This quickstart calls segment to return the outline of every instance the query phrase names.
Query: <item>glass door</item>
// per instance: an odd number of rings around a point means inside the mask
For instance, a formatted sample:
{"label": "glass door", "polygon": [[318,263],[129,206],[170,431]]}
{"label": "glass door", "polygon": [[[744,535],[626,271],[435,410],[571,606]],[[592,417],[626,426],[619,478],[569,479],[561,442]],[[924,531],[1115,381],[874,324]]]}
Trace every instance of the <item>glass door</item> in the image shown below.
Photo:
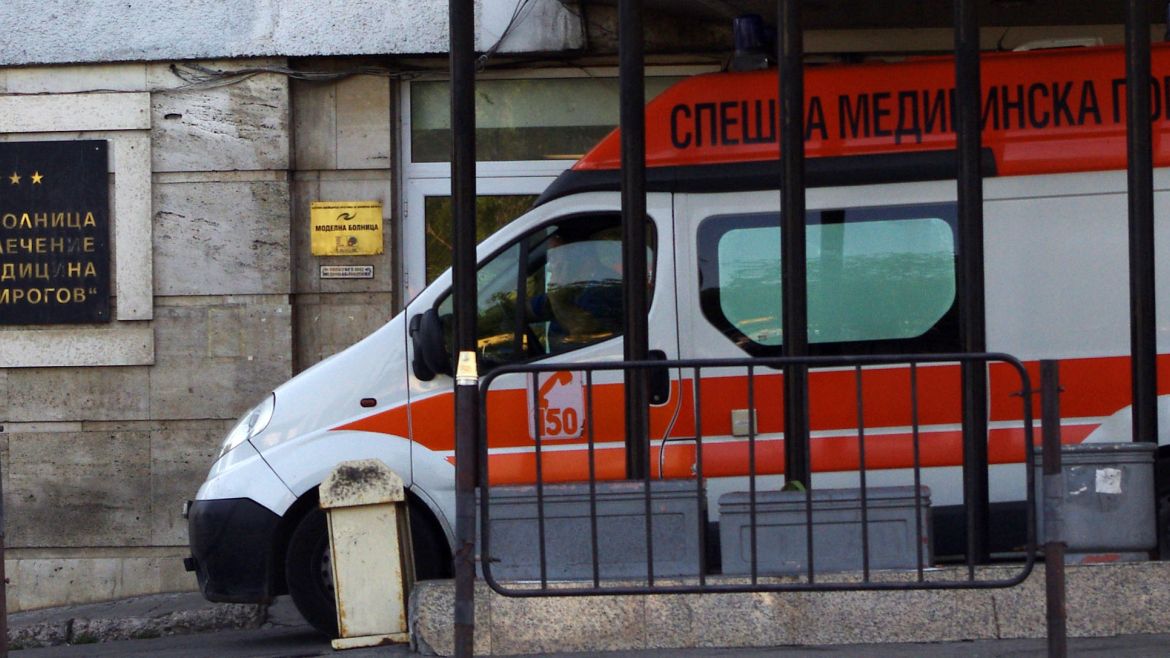
{"label": "glass door", "polygon": [[[407,299],[411,299],[451,265],[452,209],[449,179],[417,179],[407,182],[406,217],[403,248],[405,284]],[[477,243],[528,210],[539,195],[555,178],[549,177],[482,178],[477,180]]]}

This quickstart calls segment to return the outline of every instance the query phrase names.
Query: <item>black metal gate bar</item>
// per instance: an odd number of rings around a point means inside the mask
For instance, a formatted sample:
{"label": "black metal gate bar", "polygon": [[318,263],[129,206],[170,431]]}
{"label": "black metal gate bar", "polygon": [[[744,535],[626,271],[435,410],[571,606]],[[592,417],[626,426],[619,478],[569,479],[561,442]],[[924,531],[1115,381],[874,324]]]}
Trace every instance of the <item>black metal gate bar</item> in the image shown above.
{"label": "black metal gate bar", "polygon": [[535,466],[535,484],[536,504],[538,512],[538,550],[540,566],[540,582],[542,587],[546,587],[548,582],[547,573],[547,559],[544,505],[543,448],[543,432],[544,418],[540,415],[539,395],[540,381],[539,373],[534,373],[530,379],[530,398],[535,401],[533,405],[532,414]]}
{"label": "black metal gate bar", "polygon": [[[629,360],[646,360],[648,353],[645,156],[645,113],[643,24],[641,0],[619,0],[619,61],[621,160],[621,203],[623,241],[624,359]],[[631,371],[626,374],[626,474],[629,479],[647,479],[649,474],[647,389],[645,371]],[[649,491],[647,483],[647,503],[649,507]]]}
{"label": "black metal gate bar", "polygon": [[[475,148],[475,116],[474,3],[470,0],[449,0],[452,150],[451,157],[451,181],[454,216],[453,255],[454,342],[460,360],[455,387],[456,517],[454,563],[455,581],[454,628],[455,652],[457,656],[473,656],[474,638],[474,594],[476,529],[475,496],[479,419],[475,366],[476,332],[475,215],[476,211]],[[470,356],[470,363],[463,363],[464,355]]]}
{"label": "black metal gate bar", "polygon": [[[541,583],[526,583],[516,588],[501,583],[493,576],[492,565],[500,556],[492,552],[490,462],[484,457],[479,473],[481,491],[482,559],[484,578],[493,589],[506,596],[575,596],[665,593],[951,589],[1008,587],[1021,583],[1030,573],[1036,558],[1035,508],[1036,500],[1032,421],[1032,387],[1028,372],[1019,361],[1005,354],[956,354],[720,359],[662,360],[514,365],[497,368],[480,380],[480,396],[485,399],[497,378],[522,372],[537,381],[541,373],[570,371],[586,373],[585,380],[591,389],[597,372],[614,372],[606,380],[618,379],[617,371],[668,367],[695,372],[695,441],[702,442],[702,369],[742,369],[748,382],[748,415],[745,460],[750,460],[748,502],[751,514],[748,545],[742,550],[753,553],[745,565],[745,578],[712,581],[699,577],[653,581],[653,562],[647,561],[646,580],[599,581],[596,561],[589,579],[550,584],[545,576],[547,553],[540,551]],[[1019,412],[1027,511],[1024,562],[1014,575],[981,574],[968,567],[961,577],[938,573],[925,578],[923,552],[917,551],[915,578],[895,581],[873,577],[872,563],[860,581],[815,577],[815,566],[809,560],[806,579],[764,579],[762,558],[771,547],[758,533],[756,513],[761,510],[756,491],[758,435],[754,392],[761,367],[782,373],[796,364],[811,370],[852,370],[859,382],[865,368],[908,367],[912,386],[917,390],[919,365],[951,365],[957,377],[964,363],[985,371],[990,361],[1001,363],[1017,373]],[[911,428],[907,428],[914,442],[915,515],[922,515],[925,498],[920,491],[919,397],[913,393],[910,400]],[[856,386],[859,424],[864,429],[865,412],[860,395],[865,386]],[[811,525],[819,518],[811,514],[806,491],[805,523]],[[481,422],[486,429],[490,408],[481,405]],[[870,535],[865,535],[860,549],[868,556]],[[701,542],[705,539],[705,527],[701,522],[695,530]],[[593,391],[587,394],[589,415],[593,415]],[[595,553],[603,540],[597,536],[590,541]],[[916,519],[917,537],[922,537],[921,522]],[[544,505],[537,504],[536,514],[545,515]],[[701,465],[696,465],[695,477],[703,477]],[[591,503],[591,515],[597,516],[598,506]],[[649,522],[645,526],[648,535],[654,530]],[[597,440],[590,429],[589,444]],[[858,467],[867,466],[864,457]],[[552,527],[538,521],[539,527]],[[701,481],[695,484],[702,493]],[[652,547],[648,537],[645,546]]]}
{"label": "black metal gate bar", "polygon": [[[1131,360],[1131,376],[1133,407],[1132,419],[1133,441],[1158,443],[1157,393],[1157,344],[1155,281],[1155,235],[1154,222],[1152,133],[1150,110],[1150,3],[1146,0],[1127,0],[1125,13],[1127,102],[1127,166]],[[1164,559],[1169,551],[1162,515],[1158,515],[1159,552]]]}
{"label": "black metal gate bar", "polygon": [[[805,185],[803,108],[804,100],[803,77],[803,34],[801,22],[801,0],[779,0],[780,51],[779,56],[781,163],[781,235],[783,356],[796,357],[808,355],[807,322],[807,280],[805,212],[806,208]],[[807,488],[811,488],[810,476],[807,401],[807,373],[799,364],[785,370],[784,385],[785,432],[785,482],[801,482]]]}
{"label": "black metal gate bar", "polygon": [[[704,496],[705,479],[703,472],[703,433],[700,413],[701,403],[701,368],[694,368],[694,375],[694,420],[695,434],[694,438],[696,459],[695,465],[696,479],[696,485],[698,492],[696,503],[698,507],[699,539],[700,537],[698,560],[699,584],[703,587],[706,583],[705,566],[707,562],[706,538],[707,529],[704,511],[706,507]],[[683,395],[681,381],[678,395]],[[664,452],[666,445],[665,440],[661,447]],[[664,465],[660,470],[660,476],[665,470]]]}
{"label": "black metal gate bar", "polygon": [[[980,353],[986,351],[983,252],[983,202],[981,160],[981,122],[980,111],[981,85],[978,19],[975,0],[954,0],[957,126],[956,131],[958,163],[957,190],[958,199],[959,259],[957,276],[961,341],[963,352]],[[989,559],[987,532],[989,525],[989,499],[987,435],[987,390],[986,371],[977,364],[968,363],[964,365],[963,389],[964,467],[964,495],[967,506],[966,530],[968,568],[973,573],[974,565],[987,563]]]}
{"label": "black metal gate bar", "polygon": [[755,418],[756,414],[755,391],[755,368],[750,364],[747,368],[748,447],[749,491],[750,545],[751,575],[751,583],[756,584],[758,577],[758,530],[756,522],[757,516],[756,445],[756,427]]}
{"label": "black metal gate bar", "polygon": [[1064,539],[1061,506],[1065,490],[1061,459],[1059,383],[1059,361],[1045,359],[1041,364],[1041,386],[1043,449],[1043,500],[1045,525],[1044,534],[1047,634],[1048,654],[1054,658],[1063,658],[1067,653],[1067,645],[1064,560],[1066,544]]}
{"label": "black metal gate bar", "polygon": [[[918,388],[917,389],[918,363],[910,363],[910,398],[911,414],[910,418],[911,424],[914,476],[913,480],[915,504],[915,509],[921,509],[922,502],[921,489],[921,467],[919,417]],[[924,560],[924,548],[921,541],[916,547],[918,568],[917,573],[917,580],[922,583],[925,579],[923,566]],[[921,515],[915,514],[916,537],[923,537],[923,531]]]}
{"label": "black metal gate bar", "polygon": [[593,377],[593,371],[586,371],[585,376],[585,399],[587,439],[588,443],[589,477],[590,523],[590,530],[592,557],[592,569],[593,583],[595,587],[600,587],[600,571],[598,530],[597,521],[596,460],[596,439],[594,422]]}
{"label": "black metal gate bar", "polygon": [[[870,577],[868,498],[865,440],[863,380],[863,368],[859,364],[854,370],[858,440],[860,497],[861,501],[861,528],[863,551],[862,559],[863,567],[863,577],[867,581]],[[918,561],[921,569],[921,554]],[[915,514],[916,519],[919,514]]]}

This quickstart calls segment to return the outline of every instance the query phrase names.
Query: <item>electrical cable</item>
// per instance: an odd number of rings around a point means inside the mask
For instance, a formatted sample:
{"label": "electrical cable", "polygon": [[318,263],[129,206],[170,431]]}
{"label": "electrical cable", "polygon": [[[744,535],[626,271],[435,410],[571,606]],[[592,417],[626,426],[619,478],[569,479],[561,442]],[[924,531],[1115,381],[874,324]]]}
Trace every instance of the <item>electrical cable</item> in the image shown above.
{"label": "electrical cable", "polygon": [[173,74],[185,83],[179,86],[155,91],[171,91],[201,89],[209,89],[237,84],[260,74],[279,74],[294,79],[312,82],[330,82],[360,75],[376,76],[397,79],[411,79],[418,76],[419,72],[394,70],[383,67],[365,66],[330,72],[306,71],[276,65],[252,67],[230,70],[214,69],[193,63],[171,64],[169,68]]}
{"label": "electrical cable", "polygon": [[531,10],[531,0],[519,0],[514,8],[511,16],[500,36],[488,49],[477,58],[476,63],[477,70],[481,71],[486,67],[488,60],[496,54],[503,43],[511,34],[513,30],[527,15]]}

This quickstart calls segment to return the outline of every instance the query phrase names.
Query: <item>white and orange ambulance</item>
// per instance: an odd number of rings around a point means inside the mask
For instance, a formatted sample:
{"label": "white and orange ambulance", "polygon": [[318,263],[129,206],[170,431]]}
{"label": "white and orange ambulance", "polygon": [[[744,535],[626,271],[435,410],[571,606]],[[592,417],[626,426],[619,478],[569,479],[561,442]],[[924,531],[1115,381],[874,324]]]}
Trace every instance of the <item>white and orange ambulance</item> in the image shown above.
{"label": "white and orange ambulance", "polygon": [[[985,54],[982,71],[987,348],[1017,356],[1032,368],[1041,359],[1061,360],[1064,441],[1127,441],[1130,392],[1124,63],[1116,47]],[[449,271],[421,292],[398,316],[360,342],[279,386],[232,429],[188,513],[193,568],[206,598],[218,601],[262,601],[289,591],[306,618],[325,631],[334,627],[324,524],[316,487],[338,462],[378,457],[408,482],[416,556],[421,577],[448,574],[454,501],[454,423],[449,328],[452,306]],[[958,351],[953,61],[926,57],[898,63],[810,68],[806,74],[809,336],[813,354],[944,353]],[[773,71],[710,74],[682,81],[646,106],[648,210],[652,269],[649,348],[667,359],[777,356],[781,348],[777,73]],[[621,360],[619,138],[615,131],[552,184],[529,211],[477,247],[480,373],[503,364]],[[585,425],[593,427],[598,477],[621,478],[624,464],[620,388],[600,381],[590,407],[582,403],[580,374],[567,373],[544,380],[535,394],[518,374],[487,395],[489,472],[494,483],[531,482],[537,429],[545,441],[543,479],[570,482],[587,478]],[[693,380],[685,369],[673,369],[653,395],[649,438],[654,477],[694,478],[696,451],[686,440],[702,429],[704,477],[733,478],[746,474],[743,376],[718,372],[702,382],[703,407],[696,421]],[[857,470],[853,379],[838,372],[814,373],[810,384],[814,487],[847,481]],[[944,382],[947,366],[920,372],[923,473],[937,507],[959,503],[962,493],[936,476],[959,468],[958,387]],[[897,394],[908,377],[904,368],[867,373],[870,469],[895,471],[911,465],[907,414]],[[1005,372],[991,368],[989,407],[992,500],[1022,500],[1023,482],[996,476],[1024,458],[1019,406]],[[1153,49],[1153,138],[1159,253],[1167,253],[1166,208],[1170,178],[1170,47]],[[761,372],[755,393],[759,441],[781,438],[780,377]],[[1170,373],[1170,274],[1157,272],[1159,365]],[[782,473],[781,451],[762,450],[759,472]],[[1165,376],[1158,393],[1170,393]]]}

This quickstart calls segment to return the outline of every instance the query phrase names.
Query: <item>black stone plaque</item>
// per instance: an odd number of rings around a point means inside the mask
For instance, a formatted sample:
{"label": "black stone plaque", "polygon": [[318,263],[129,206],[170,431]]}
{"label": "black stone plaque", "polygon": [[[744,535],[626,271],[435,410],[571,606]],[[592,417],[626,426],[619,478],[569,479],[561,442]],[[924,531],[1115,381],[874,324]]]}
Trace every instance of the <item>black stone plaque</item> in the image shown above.
{"label": "black stone plaque", "polygon": [[109,322],[110,318],[110,256],[108,178],[108,142],[101,140],[0,143],[0,324],[9,325]]}

